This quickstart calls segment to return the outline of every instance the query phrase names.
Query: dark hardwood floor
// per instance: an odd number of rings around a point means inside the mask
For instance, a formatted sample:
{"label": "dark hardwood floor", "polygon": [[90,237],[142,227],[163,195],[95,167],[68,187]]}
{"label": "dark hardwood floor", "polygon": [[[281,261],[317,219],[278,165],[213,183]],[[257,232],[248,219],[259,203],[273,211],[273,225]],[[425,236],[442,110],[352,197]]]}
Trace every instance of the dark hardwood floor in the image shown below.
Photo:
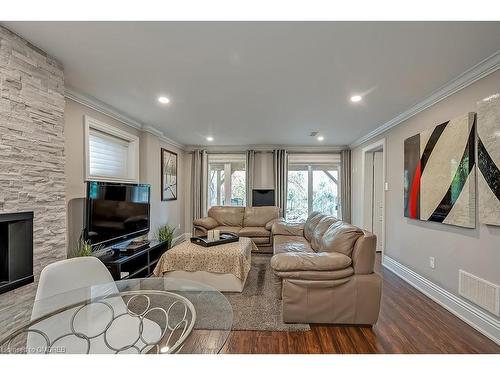
{"label": "dark hardwood floor", "polygon": [[383,278],[383,288],[380,317],[376,325],[372,327],[361,327],[326,325],[311,325],[311,331],[301,332],[234,331],[233,330],[220,353],[251,353],[268,354],[291,353],[397,353],[500,353],[500,347],[437,304],[391,272],[380,267],[380,255],[377,260],[377,271]]}

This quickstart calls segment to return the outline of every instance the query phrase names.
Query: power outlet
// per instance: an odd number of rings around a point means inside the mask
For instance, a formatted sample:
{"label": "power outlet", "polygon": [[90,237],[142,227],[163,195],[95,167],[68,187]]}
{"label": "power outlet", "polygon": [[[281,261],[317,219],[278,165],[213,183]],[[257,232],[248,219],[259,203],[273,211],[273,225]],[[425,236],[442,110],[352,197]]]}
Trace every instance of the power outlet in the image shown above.
{"label": "power outlet", "polygon": [[429,257],[429,265],[431,269],[435,269],[435,258],[433,257]]}

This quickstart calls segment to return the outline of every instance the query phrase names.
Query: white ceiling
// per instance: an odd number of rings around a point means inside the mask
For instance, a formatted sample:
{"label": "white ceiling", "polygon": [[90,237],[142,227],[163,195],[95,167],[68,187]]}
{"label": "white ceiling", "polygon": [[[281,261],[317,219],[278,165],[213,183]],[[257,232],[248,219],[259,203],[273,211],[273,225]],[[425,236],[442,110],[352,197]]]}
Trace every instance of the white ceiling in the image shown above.
{"label": "white ceiling", "polygon": [[[64,64],[66,85],[77,91],[94,97],[118,109],[137,121],[160,129],[169,137],[183,144],[207,144],[205,137],[212,134],[215,145],[256,145],[260,144],[317,145],[318,141],[308,136],[311,131],[319,131],[325,138],[324,145],[347,145],[401,113],[468,69],[500,49],[500,22],[396,22],[96,22],[4,22],[5,26],[57,58]],[[348,98],[355,93],[365,93],[363,103],[352,104]],[[169,106],[162,106],[156,100],[161,93],[171,99]]]}

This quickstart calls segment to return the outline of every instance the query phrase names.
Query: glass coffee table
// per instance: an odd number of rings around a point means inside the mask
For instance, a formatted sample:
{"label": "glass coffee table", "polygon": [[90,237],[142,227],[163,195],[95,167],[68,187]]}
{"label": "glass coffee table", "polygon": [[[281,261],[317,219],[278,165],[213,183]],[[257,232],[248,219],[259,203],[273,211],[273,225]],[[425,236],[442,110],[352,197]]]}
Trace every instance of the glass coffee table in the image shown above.
{"label": "glass coffee table", "polygon": [[4,337],[0,338],[0,353],[26,353],[31,354],[84,353],[155,354],[184,353],[218,353],[222,348],[231,330],[233,317],[231,305],[224,295],[209,286],[197,282],[181,279],[147,278],[125,280],[78,289],[37,301],[33,305],[31,322]]}

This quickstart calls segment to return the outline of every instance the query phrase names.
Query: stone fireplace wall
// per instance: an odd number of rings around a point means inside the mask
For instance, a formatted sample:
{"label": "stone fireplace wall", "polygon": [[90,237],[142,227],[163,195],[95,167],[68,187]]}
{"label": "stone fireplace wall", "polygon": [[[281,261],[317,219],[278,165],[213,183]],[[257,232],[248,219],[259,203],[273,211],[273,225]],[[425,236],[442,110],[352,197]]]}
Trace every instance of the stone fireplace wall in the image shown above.
{"label": "stone fireplace wall", "polygon": [[48,264],[66,258],[65,160],[64,139],[64,78],[62,65],[53,58],[0,25],[0,213],[34,211],[34,268],[35,282],[0,295],[0,336],[16,327],[21,323],[29,319],[40,271]]}

